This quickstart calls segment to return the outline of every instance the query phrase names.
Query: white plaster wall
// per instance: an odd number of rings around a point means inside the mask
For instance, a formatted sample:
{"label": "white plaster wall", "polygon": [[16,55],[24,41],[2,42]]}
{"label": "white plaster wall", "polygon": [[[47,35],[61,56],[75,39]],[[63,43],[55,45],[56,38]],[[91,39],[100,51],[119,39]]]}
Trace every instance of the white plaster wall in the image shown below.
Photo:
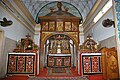
{"label": "white plaster wall", "polygon": [[1,67],[2,65],[1,69],[1,73],[0,77],[5,77],[5,76],[7,72],[7,67],[8,57],[8,53],[13,52],[14,48],[15,50],[16,45],[16,41],[13,40],[9,38],[5,37],[5,39],[4,43],[5,41],[4,45],[4,49],[1,59],[2,60]]}
{"label": "white plaster wall", "polygon": [[5,17],[9,20],[12,20],[13,22],[14,23],[10,26],[6,27],[2,27],[0,25],[0,28],[2,28],[3,31],[4,29],[5,36],[11,39],[16,40],[20,40],[20,38],[24,38],[27,33],[29,33],[30,34],[32,39],[34,38],[34,34],[32,33],[27,29],[20,23],[12,16],[5,10],[1,7],[0,8],[0,19],[1,17],[0,21],[3,17]]}
{"label": "white plaster wall", "polygon": [[104,20],[108,18],[113,20],[114,18],[113,17],[113,13],[112,8],[98,21],[94,26],[93,31],[94,35],[93,33],[93,38],[95,38],[99,41],[101,41],[105,39],[115,35],[115,28],[113,26],[109,28],[107,28],[103,27],[102,22]]}
{"label": "white plaster wall", "polygon": [[80,42],[79,45],[83,45],[82,44],[84,41],[84,35],[83,30],[84,30],[82,26],[79,26],[79,32],[80,30],[79,34],[79,38]]}
{"label": "white plaster wall", "polygon": [[[86,27],[90,26],[89,23],[91,24],[91,22],[93,19],[98,13],[102,8],[108,0],[101,0],[101,2],[98,7],[93,13],[92,16],[91,15],[89,20],[87,20],[87,22],[84,27]],[[98,1],[99,1],[100,0],[98,0]]]}
{"label": "white plaster wall", "polygon": [[99,21],[95,24],[93,26],[85,35],[85,38],[86,40],[86,36],[89,34],[91,34],[94,40],[97,41],[101,41],[115,35],[115,28],[111,27],[107,28],[103,27],[102,22],[104,20],[108,18],[113,20],[114,19],[113,16],[113,9],[111,8]]}
{"label": "white plaster wall", "polygon": [[84,36],[82,35],[80,35],[80,43],[79,46],[80,44],[81,46],[84,41]]}
{"label": "white plaster wall", "polygon": [[40,43],[40,32],[41,28],[40,24],[36,24],[35,29],[34,41],[36,45],[37,44],[39,47]]}
{"label": "white plaster wall", "polygon": [[39,47],[40,43],[40,34],[35,34],[34,36],[34,40],[35,44],[37,44]]}
{"label": "white plaster wall", "polygon": [[[5,42],[4,45],[5,43],[4,48],[6,50],[2,51],[5,53],[1,54],[3,53],[0,53],[2,57],[2,59],[0,56],[0,60],[2,60],[2,64],[0,64],[1,65],[0,70],[0,78],[3,77],[5,77],[7,68],[7,54],[14,49],[16,44],[16,40],[20,40],[21,38],[25,38],[25,36],[28,32],[30,34],[32,39],[34,39],[34,34],[32,33],[20,23],[12,16],[5,10],[0,6],[0,21],[2,21],[3,17],[5,17],[9,20],[12,20],[13,22],[13,24],[11,26],[5,27],[0,26],[0,30],[1,28],[4,32],[5,41],[3,42]],[[7,46],[7,50],[6,47],[5,46]]]}
{"label": "white plaster wall", "polygon": [[3,62],[2,63],[3,59],[2,61],[3,54],[3,52],[4,46],[3,48],[4,43],[3,45],[4,41],[4,33],[1,29],[0,32],[0,79],[2,75],[3,70],[2,72],[2,68],[3,64],[2,66]]}
{"label": "white plaster wall", "polygon": [[99,42],[100,44],[100,48],[105,47],[109,48],[116,47],[116,41],[115,43],[116,39],[115,36],[111,36],[113,37],[110,37],[106,39]]}

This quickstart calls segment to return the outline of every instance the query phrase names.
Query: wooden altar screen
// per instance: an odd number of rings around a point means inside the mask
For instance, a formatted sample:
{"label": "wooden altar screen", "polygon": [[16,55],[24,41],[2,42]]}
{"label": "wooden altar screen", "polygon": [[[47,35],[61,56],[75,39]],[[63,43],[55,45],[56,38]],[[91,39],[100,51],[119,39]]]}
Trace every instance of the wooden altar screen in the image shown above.
{"label": "wooden altar screen", "polygon": [[[41,49],[40,54],[40,69],[43,69],[45,63],[44,60],[45,56],[44,49],[44,45],[47,39],[53,35],[60,35],[58,34],[62,35],[60,34],[66,35],[71,38],[76,46],[76,47],[78,51],[79,39],[79,24],[81,20],[81,19],[77,17],[66,11],[63,11],[62,8],[61,2],[58,2],[57,6],[58,5],[59,5],[58,10],[59,11],[52,11],[48,14],[45,16],[39,16],[39,18],[38,19],[41,25],[41,31],[40,31],[41,33],[40,38],[41,36],[40,41],[40,51]],[[50,61],[48,61],[48,66],[51,66],[56,64],[53,64],[57,62],[52,63],[50,62],[54,61],[54,59],[59,60],[57,61],[61,60],[60,61],[62,60],[65,61],[65,59],[63,60],[64,57],[66,57],[66,62],[68,58],[70,63],[71,58],[67,56],[56,56],[58,57],[54,56],[49,56],[49,55],[47,56]],[[62,65],[62,63],[65,63],[63,62],[62,62],[59,64]],[[71,65],[65,64],[69,66]],[[56,54],[55,52],[54,54]],[[51,58],[55,58],[53,59]],[[58,58],[60,59],[57,59]]]}

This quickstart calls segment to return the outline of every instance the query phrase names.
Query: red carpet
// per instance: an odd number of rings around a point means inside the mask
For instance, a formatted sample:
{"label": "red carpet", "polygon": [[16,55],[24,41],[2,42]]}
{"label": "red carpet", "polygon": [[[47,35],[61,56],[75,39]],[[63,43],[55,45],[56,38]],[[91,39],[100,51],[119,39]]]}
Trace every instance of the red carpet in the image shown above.
{"label": "red carpet", "polygon": [[72,76],[71,70],[68,68],[49,68],[48,71],[47,76]]}
{"label": "red carpet", "polygon": [[[47,74],[48,70],[49,69],[45,68],[41,71],[39,72],[41,73],[38,75],[36,76],[41,77],[48,77]],[[77,70],[76,72],[75,68],[71,68],[70,71],[71,69],[72,76],[79,76]],[[55,76],[48,76],[51,77],[57,77]],[[60,77],[64,77],[62,76],[57,76]]]}
{"label": "red carpet", "polygon": [[74,68],[72,68],[70,69],[74,77],[75,76],[81,76],[77,73],[79,72]]}
{"label": "red carpet", "polygon": [[0,80],[27,80],[28,78],[28,76],[8,76],[7,78],[1,79]]}
{"label": "red carpet", "polygon": [[103,76],[101,75],[90,75],[89,78],[89,80],[103,80]]}
{"label": "red carpet", "polygon": [[[27,80],[28,78],[28,76],[24,76],[26,75],[22,76],[8,76],[8,77],[4,79],[0,79],[1,80]],[[50,78],[55,77],[56,77],[56,76],[47,76],[48,69],[46,68],[45,67],[42,71],[41,70],[39,75],[36,75],[36,77],[52,77]],[[103,80],[103,79],[102,75],[92,75],[88,76],[89,80]],[[71,68],[70,71],[71,69],[72,76],[57,76],[58,77],[60,78],[61,77],[74,77],[81,76],[77,74],[79,73],[74,69],[76,68]]]}

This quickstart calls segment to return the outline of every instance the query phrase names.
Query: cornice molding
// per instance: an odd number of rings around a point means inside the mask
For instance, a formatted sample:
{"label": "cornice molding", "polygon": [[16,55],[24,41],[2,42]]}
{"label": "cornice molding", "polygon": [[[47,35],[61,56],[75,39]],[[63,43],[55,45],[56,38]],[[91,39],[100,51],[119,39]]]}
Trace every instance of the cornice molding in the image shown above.
{"label": "cornice molding", "polygon": [[91,15],[92,17],[94,13],[102,1],[103,0],[97,0],[97,1],[91,10],[90,9],[89,15],[87,15],[86,19],[83,24],[83,27],[85,27],[85,26],[89,21],[91,17]]}
{"label": "cornice molding", "polygon": [[24,4],[21,0],[13,0],[14,2],[19,8],[23,13],[29,20],[35,27],[36,22],[35,22],[33,17],[28,10]]}
{"label": "cornice molding", "polygon": [[13,10],[16,15],[20,17],[18,18],[21,18],[24,23],[25,21],[25,24],[27,24],[29,28],[33,30],[34,32],[34,29],[32,25],[30,25],[30,23],[21,15],[23,14],[20,14],[18,10],[12,5],[13,4],[8,1],[9,0],[4,0],[4,1],[11,9],[12,10]]}
{"label": "cornice molding", "polygon": [[92,20],[90,25],[90,22],[89,25],[88,23],[89,27],[86,27],[83,32],[86,34],[89,30],[93,28],[95,24],[99,22],[102,17],[104,17],[104,15],[108,13],[112,8],[112,7],[99,19],[96,23],[95,22],[94,24]]}
{"label": "cornice molding", "polygon": [[[8,7],[4,6],[0,1],[0,6],[5,10],[12,16],[19,22],[27,29],[32,33],[34,34],[34,29],[33,29],[27,26],[29,25],[26,26],[23,22],[24,21],[19,20],[18,16],[15,16],[12,11],[9,10]],[[9,5],[10,8],[14,9],[14,7],[6,0],[5,0],[5,4],[6,2],[8,6]],[[16,11],[16,10],[15,9],[15,11]]]}
{"label": "cornice molding", "polygon": [[26,24],[27,26],[25,27],[29,27],[26,29],[30,28],[28,29],[31,30],[33,33],[34,31],[34,29],[32,25],[30,25],[30,23],[17,11],[19,10],[16,10],[12,4],[7,0],[4,0],[4,1],[10,9],[14,11],[13,13],[16,14],[16,17],[21,19],[22,21],[21,22]]}

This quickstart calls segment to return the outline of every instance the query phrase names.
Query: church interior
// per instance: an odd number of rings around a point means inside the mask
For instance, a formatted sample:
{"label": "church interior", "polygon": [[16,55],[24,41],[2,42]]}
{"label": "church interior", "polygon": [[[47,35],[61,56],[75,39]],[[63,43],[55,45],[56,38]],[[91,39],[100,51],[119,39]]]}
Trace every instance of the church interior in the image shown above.
{"label": "church interior", "polygon": [[120,19],[119,21],[120,13],[120,0],[0,0],[0,80],[58,80],[119,80],[120,78],[120,31]]}

